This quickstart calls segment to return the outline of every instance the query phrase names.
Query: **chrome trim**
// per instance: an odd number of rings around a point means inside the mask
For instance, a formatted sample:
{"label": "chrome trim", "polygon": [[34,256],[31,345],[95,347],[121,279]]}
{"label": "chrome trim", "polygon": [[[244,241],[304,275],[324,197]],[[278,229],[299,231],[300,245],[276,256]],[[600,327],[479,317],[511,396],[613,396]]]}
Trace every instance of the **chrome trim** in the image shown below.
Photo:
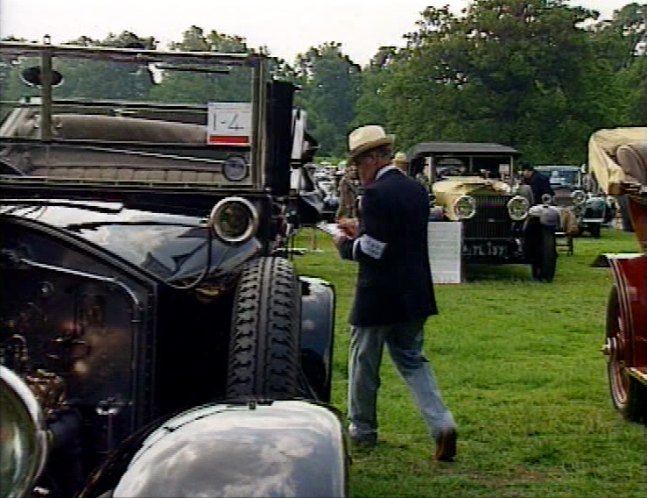
{"label": "chrome trim", "polygon": [[[515,195],[506,203],[506,207],[508,211],[510,218],[514,221],[520,221],[525,220],[528,216],[528,212],[530,207],[530,203],[528,201],[525,197],[519,195]],[[510,205],[514,202],[518,201],[520,200],[525,203],[525,211],[523,215],[517,217],[513,216]]]}
{"label": "chrome trim", "polygon": [[577,189],[579,190],[575,190],[571,193],[571,197],[572,199],[574,204],[578,206],[583,205],[586,201],[587,200],[586,193],[582,190]]}
{"label": "chrome trim", "polygon": [[[476,213],[476,201],[473,196],[467,195],[462,195],[456,199],[453,203],[452,208],[455,214],[459,219],[464,220],[470,219],[474,217]],[[457,211],[457,204],[463,200],[467,200],[470,206],[471,210],[469,214],[465,216],[461,216]]]}
{"label": "chrome trim", "polygon": [[[13,484],[12,489],[3,491],[3,496],[9,498],[29,496],[29,491],[41,473],[45,465],[48,453],[48,439],[42,410],[35,396],[23,380],[9,368],[0,365],[0,388],[7,398],[11,398],[22,409],[27,417],[28,426],[23,428],[31,433],[34,440],[34,453],[28,455],[29,461],[28,470],[24,476],[19,476],[21,480],[17,482],[7,482],[3,481],[3,485]],[[3,459],[11,456],[3,451]],[[7,442],[4,438],[2,442],[3,448]],[[2,426],[7,421],[2,420]],[[17,476],[8,476],[13,478]]]}
{"label": "chrome trim", "polygon": [[[236,244],[243,243],[251,239],[255,234],[258,228],[259,222],[259,213],[255,206],[248,200],[241,197],[234,196],[227,197],[218,201],[212,210],[209,217],[209,224],[212,228],[216,236],[221,240],[228,243]],[[238,203],[243,205],[248,211],[250,221],[245,231],[241,236],[235,237],[231,237],[224,234],[222,229],[217,223],[219,215],[228,205],[233,203]]]}

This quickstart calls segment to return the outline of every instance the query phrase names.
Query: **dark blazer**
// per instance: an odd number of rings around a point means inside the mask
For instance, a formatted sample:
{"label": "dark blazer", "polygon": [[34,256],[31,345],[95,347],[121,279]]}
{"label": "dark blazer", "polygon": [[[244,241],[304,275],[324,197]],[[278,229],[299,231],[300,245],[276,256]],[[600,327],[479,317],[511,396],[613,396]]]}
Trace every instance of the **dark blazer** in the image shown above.
{"label": "dark blazer", "polygon": [[343,258],[356,260],[360,264],[355,298],[349,321],[354,326],[374,326],[415,321],[437,313],[428,255],[427,228],[429,209],[428,193],[420,183],[393,169],[385,172],[372,184],[366,187],[361,201],[360,230],[358,239],[345,241],[340,247],[340,253]]}
{"label": "dark blazer", "polygon": [[530,187],[533,193],[533,204],[542,204],[542,196],[545,194],[554,195],[554,192],[550,184],[550,180],[546,176],[534,170],[531,176],[527,183]]}

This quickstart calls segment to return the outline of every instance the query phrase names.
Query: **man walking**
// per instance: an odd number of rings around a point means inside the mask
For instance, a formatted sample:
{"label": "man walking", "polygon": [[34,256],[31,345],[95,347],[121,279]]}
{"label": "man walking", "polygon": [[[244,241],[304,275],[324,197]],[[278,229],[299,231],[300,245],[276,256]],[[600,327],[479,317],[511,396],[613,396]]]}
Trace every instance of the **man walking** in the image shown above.
{"label": "man walking", "polygon": [[356,165],[364,191],[361,203],[361,223],[345,222],[340,224],[346,235],[334,238],[341,256],[359,262],[359,270],[355,299],[350,317],[351,329],[349,364],[349,432],[354,443],[376,445],[378,428],[376,410],[377,395],[380,382],[379,371],[385,343],[397,368],[413,394],[436,445],[435,459],[450,462],[456,454],[456,426],[452,415],[443,402],[432,371],[423,353],[423,327],[427,317],[437,313],[427,250],[428,195],[423,186],[406,176],[391,162],[393,139],[381,126],[369,125],[354,130],[349,136],[350,159]]}

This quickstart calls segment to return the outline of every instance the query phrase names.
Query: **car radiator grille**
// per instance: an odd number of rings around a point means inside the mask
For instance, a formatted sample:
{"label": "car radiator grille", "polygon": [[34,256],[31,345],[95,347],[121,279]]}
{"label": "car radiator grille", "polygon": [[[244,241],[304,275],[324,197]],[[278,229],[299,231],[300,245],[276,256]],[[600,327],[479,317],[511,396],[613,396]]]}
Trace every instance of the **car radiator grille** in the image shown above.
{"label": "car radiator grille", "polygon": [[464,222],[464,238],[485,238],[489,239],[502,238],[510,238],[512,235],[512,223],[506,205],[510,198],[507,196],[475,196],[476,204],[476,213],[473,218]]}

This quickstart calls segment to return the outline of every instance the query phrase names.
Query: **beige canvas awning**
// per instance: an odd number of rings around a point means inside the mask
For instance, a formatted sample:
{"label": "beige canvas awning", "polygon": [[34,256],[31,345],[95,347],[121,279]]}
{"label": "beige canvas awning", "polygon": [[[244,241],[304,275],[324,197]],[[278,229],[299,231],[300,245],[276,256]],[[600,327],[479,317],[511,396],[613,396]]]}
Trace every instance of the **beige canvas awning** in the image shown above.
{"label": "beige canvas awning", "polygon": [[643,157],[642,153],[647,152],[647,127],[623,127],[625,128],[602,129],[598,130],[592,134],[589,140],[588,155],[588,170],[594,174],[601,189],[608,194],[616,195],[622,193],[622,183],[629,181],[636,181],[640,179],[629,173],[627,169],[618,158],[618,151],[620,147],[628,146],[636,154],[628,154],[635,159],[637,168],[641,167],[639,163],[643,159],[647,168],[647,156]]}

